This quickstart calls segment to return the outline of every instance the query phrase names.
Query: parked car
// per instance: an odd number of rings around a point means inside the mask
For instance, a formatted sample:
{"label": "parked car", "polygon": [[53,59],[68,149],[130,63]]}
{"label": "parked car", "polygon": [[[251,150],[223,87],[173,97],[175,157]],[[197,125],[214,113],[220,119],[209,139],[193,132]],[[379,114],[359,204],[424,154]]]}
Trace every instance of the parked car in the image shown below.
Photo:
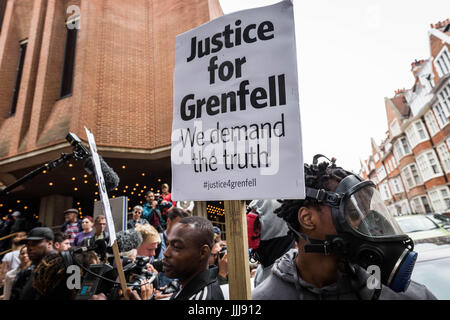
{"label": "parked car", "polygon": [[411,237],[416,243],[421,242],[425,239],[437,238],[450,236],[450,232],[441,227],[436,223],[425,215],[417,214],[419,215],[415,215],[401,216],[395,218],[404,233]]}
{"label": "parked car", "polygon": [[429,213],[431,214],[426,214],[426,217],[430,219],[436,223],[441,227],[442,227],[447,230],[450,231],[450,218],[445,215],[436,213]]}
{"label": "parked car", "polygon": [[433,243],[424,243],[416,244],[414,250],[419,253],[412,275],[412,280],[424,285],[440,300],[450,300],[450,238],[446,238],[449,240],[440,245]]}

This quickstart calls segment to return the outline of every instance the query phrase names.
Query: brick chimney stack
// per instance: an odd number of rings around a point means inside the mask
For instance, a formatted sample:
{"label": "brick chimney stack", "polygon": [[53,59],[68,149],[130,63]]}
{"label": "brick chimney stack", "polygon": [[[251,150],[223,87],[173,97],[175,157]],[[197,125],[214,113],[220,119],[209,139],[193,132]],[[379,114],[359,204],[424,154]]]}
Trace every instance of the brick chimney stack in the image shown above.
{"label": "brick chimney stack", "polygon": [[415,61],[411,63],[411,70],[415,78],[416,78],[417,74],[419,71],[421,67],[425,61],[425,60],[422,59],[420,60],[415,59]]}
{"label": "brick chimney stack", "polygon": [[432,29],[438,29],[445,28],[449,23],[450,25],[450,19],[446,19],[446,20],[438,22],[439,23],[433,24],[430,25]]}

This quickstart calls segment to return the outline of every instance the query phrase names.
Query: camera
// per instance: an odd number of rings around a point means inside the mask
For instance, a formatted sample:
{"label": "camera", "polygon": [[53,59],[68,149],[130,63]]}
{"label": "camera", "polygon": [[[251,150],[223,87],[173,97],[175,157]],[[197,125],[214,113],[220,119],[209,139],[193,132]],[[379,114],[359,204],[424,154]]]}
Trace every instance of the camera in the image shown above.
{"label": "camera", "polygon": [[152,263],[153,267],[159,272],[163,272],[163,264],[161,259],[155,259]]}
{"label": "camera", "polygon": [[146,256],[138,256],[134,262],[133,262],[127,258],[124,258],[124,272],[127,280],[129,278],[127,285],[132,290],[136,290],[140,295],[141,280],[146,281],[149,283],[153,283],[156,279],[156,274],[147,270],[147,266],[150,260],[150,258]]}
{"label": "camera", "polygon": [[[119,300],[118,290],[120,287],[120,283],[116,282],[117,276],[118,276],[117,269],[112,267],[110,264],[90,265],[82,280],[81,288],[77,295],[76,300],[87,300],[95,294],[104,293],[108,300]],[[156,279],[156,274],[149,271],[146,268],[149,261],[149,257],[138,256],[134,262],[127,257],[123,257],[123,269],[127,283],[127,287],[138,292],[140,295],[141,280],[147,281],[149,283],[153,283]]]}

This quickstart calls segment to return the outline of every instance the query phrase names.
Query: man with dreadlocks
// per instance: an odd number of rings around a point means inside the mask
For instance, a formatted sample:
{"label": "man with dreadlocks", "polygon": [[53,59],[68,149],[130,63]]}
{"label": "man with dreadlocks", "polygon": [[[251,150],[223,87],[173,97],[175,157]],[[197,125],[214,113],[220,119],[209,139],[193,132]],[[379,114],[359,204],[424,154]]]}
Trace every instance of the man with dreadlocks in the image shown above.
{"label": "man with dreadlocks", "polygon": [[312,165],[305,164],[305,176],[306,198],[297,200],[286,200],[274,213],[286,221],[291,234],[297,243],[299,249],[292,249],[275,262],[270,276],[253,291],[253,299],[272,300],[279,299],[284,300],[373,299],[435,299],[434,295],[424,286],[409,279],[411,275],[417,255],[412,240],[403,233],[385,206],[372,181],[364,181],[358,176],[335,165],[335,159],[318,163],[318,159],[325,156],[316,155]]}
{"label": "man with dreadlocks", "polygon": [[[69,276],[67,273],[67,266],[60,252],[45,256],[35,270],[35,276],[33,280],[33,287],[38,293],[36,300],[72,300],[76,297],[77,289],[70,290],[67,285],[67,280]],[[100,260],[95,253],[91,251],[87,251],[79,254],[74,254],[78,264],[82,264],[87,269],[91,264],[96,264],[100,263]]]}

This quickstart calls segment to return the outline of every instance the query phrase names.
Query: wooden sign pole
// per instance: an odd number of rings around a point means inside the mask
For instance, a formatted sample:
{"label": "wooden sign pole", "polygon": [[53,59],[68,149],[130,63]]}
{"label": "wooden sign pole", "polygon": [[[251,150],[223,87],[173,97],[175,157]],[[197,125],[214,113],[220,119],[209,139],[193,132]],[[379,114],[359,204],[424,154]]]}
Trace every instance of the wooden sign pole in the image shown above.
{"label": "wooden sign pole", "polygon": [[114,258],[116,263],[118,275],[119,275],[119,279],[123,293],[124,296],[126,300],[129,300],[127,289],[126,280],[123,269],[122,262],[120,258],[119,247],[118,249],[117,239],[113,244],[112,248],[113,250]]}
{"label": "wooden sign pole", "polygon": [[224,201],[226,229],[227,233],[227,246],[228,268],[229,296],[231,300],[251,300],[250,270],[249,267],[248,241],[247,230],[247,222],[245,212],[245,201]]}

